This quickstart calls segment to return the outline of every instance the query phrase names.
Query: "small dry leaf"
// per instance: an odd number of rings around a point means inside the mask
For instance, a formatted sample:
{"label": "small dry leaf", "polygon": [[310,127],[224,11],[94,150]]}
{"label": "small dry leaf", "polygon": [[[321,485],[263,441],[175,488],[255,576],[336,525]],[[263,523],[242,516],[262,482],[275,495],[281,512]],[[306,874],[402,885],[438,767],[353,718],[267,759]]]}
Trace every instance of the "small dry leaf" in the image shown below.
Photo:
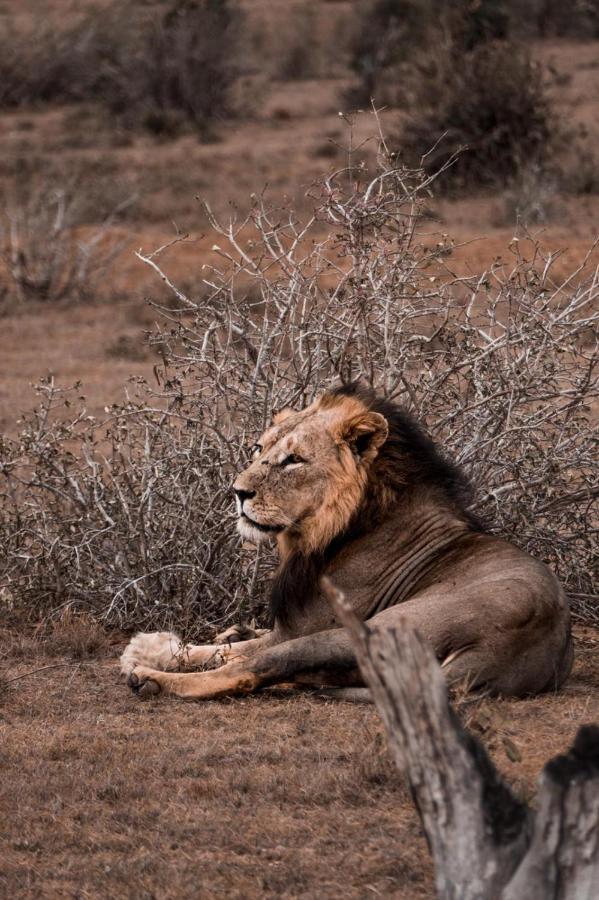
{"label": "small dry leaf", "polygon": [[511,762],[519,762],[523,759],[519,749],[509,737],[503,735],[502,739],[502,743],[506,754],[508,758]]}

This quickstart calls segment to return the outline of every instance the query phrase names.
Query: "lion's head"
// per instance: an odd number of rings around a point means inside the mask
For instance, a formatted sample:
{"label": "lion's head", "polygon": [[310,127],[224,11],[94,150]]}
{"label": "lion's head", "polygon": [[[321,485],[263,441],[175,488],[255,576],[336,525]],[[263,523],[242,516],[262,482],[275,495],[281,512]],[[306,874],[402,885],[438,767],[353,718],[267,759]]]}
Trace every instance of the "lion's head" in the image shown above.
{"label": "lion's head", "polygon": [[276,415],[273,422],[255,446],[253,462],[234,482],[238,514],[238,531],[253,542],[278,534],[281,549],[289,551],[293,549],[308,553],[320,550],[345,528],[362,501],[371,466],[388,435],[388,422],[384,415],[372,410],[357,393],[353,394],[338,391],[325,394],[303,411],[284,410]]}
{"label": "lion's head", "polygon": [[443,505],[476,530],[482,526],[469,511],[470,488],[463,474],[439,450],[414,419],[400,407],[357,382],[327,392],[303,411],[282,410],[255,447],[254,459],[233,485],[237,497],[238,531],[253,542],[276,535],[281,563],[271,587],[270,606],[272,619],[283,626],[297,610],[305,607],[316,594],[320,576],[331,559],[348,545],[382,524],[396,509],[410,516],[418,504]]}

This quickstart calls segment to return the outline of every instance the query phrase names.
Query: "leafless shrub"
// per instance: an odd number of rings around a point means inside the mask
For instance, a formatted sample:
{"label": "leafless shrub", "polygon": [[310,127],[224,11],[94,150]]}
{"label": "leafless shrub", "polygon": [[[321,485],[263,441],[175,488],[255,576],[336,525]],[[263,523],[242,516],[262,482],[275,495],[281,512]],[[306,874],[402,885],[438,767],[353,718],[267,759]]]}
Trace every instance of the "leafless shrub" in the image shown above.
{"label": "leafless shrub", "polygon": [[432,236],[421,213],[433,179],[395,165],[382,144],[378,172],[369,175],[363,167],[340,171],[323,182],[314,195],[315,215],[303,225],[291,209],[271,209],[258,197],[245,220],[221,225],[207,210],[216,234],[215,265],[206,268],[196,296],[173,286],[165,269],[168,247],[140,256],[174,292],[175,304],[161,306],[164,327],[153,336],[166,357],[159,388],[108,411],[105,422],[93,421],[49,381],[39,385],[41,403],[16,440],[0,448],[0,585],[11,586],[4,605],[36,617],[44,610],[82,606],[103,621],[128,627],[178,627],[198,636],[235,619],[264,614],[265,582],[273,565],[269,552],[238,544],[229,485],[246,460],[246,450],[280,406],[302,407],[336,378],[362,378],[412,410],[479,485],[476,506],[504,534],[554,567],[570,592],[577,615],[598,620],[592,588],[592,545],[597,531],[590,512],[598,491],[590,414],[597,395],[596,303],[599,287],[592,254],[566,279],[555,275],[555,256],[545,256],[535,241],[512,241],[512,265],[496,265],[475,276],[458,275],[452,266],[453,245],[446,235]]}
{"label": "leafless shrub", "polygon": [[80,208],[85,198],[84,194],[67,186],[49,183],[33,184],[23,196],[6,201],[5,209],[0,213],[0,281],[5,293],[4,306],[8,305],[14,297],[19,302],[34,300],[56,303],[65,299],[80,300],[91,296],[125,245],[124,241],[116,238],[111,228],[120,211],[130,201],[124,201],[101,225],[89,228],[80,226]]}
{"label": "leafless shrub", "polygon": [[3,444],[0,534],[5,562],[0,582],[11,587],[3,596],[6,616],[27,615],[35,620],[42,613],[73,607],[93,612],[102,621],[130,626],[161,623],[193,632],[210,630],[240,617],[243,604],[256,595],[256,579],[259,566],[253,554],[237,546],[228,479],[243,463],[245,449],[202,420],[204,413],[191,398],[182,403],[175,397],[165,412],[132,402],[110,410],[106,422],[98,425],[81,409],[65,420],[65,414],[76,406],[76,392],[58,390],[50,381],[39,385],[41,404],[25,423],[19,442]]}
{"label": "leafless shrub", "polygon": [[[140,195],[147,193],[148,172],[127,171],[107,152],[97,152],[91,157],[85,154],[67,152],[48,155],[32,152],[30,147],[23,145],[0,162],[0,208],[5,211],[30,204],[35,205],[34,196],[61,193],[67,198],[70,209],[69,222],[76,226],[90,226],[106,220],[115,220],[117,213],[119,223],[133,220],[138,214],[137,206]],[[89,131],[89,121],[83,123]]]}

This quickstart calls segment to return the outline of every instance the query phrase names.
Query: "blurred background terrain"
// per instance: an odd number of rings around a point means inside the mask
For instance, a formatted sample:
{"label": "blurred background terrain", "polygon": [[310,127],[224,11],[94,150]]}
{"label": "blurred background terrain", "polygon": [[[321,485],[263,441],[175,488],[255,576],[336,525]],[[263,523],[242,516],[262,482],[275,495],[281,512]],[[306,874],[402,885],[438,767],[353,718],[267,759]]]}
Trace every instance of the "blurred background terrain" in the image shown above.
{"label": "blurred background terrain", "polygon": [[220,216],[248,209],[251,193],[266,190],[273,201],[288,197],[297,210],[311,209],[305,194],[314,178],[345,165],[350,141],[355,162],[375,154],[373,99],[389,142],[403,161],[436,170],[461,148],[468,147],[435,184],[429,212],[432,228],[468,244],[460,253],[461,266],[472,272],[505,255],[511,239],[524,227],[532,229],[547,249],[564,251],[564,268],[583,257],[599,223],[599,9],[595,0],[563,4],[548,0],[456,0],[197,0],[134,0],[126,4],[104,0],[3,0],[0,13],[0,429],[13,434],[19,413],[35,401],[29,384],[50,373],[63,383],[81,380],[91,412],[120,397],[126,377],[150,372],[154,356],[139,337],[154,322],[143,298],[161,294],[156,278],[132,255],[135,248],[151,250],[183,231],[194,239],[171,252],[168,270],[189,285],[196,281],[213,243],[200,197]]}

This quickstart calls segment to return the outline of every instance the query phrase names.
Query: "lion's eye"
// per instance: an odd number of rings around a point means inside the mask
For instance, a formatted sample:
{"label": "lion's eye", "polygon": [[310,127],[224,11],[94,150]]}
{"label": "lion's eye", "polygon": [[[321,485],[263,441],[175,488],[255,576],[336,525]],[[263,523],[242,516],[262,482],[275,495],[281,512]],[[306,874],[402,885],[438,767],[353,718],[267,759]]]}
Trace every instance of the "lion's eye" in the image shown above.
{"label": "lion's eye", "polygon": [[253,458],[255,458],[261,454],[263,447],[259,443],[255,443],[250,449],[250,453]]}
{"label": "lion's eye", "polygon": [[283,459],[280,465],[284,467],[287,466],[302,463],[306,461],[295,454],[290,454]]}

